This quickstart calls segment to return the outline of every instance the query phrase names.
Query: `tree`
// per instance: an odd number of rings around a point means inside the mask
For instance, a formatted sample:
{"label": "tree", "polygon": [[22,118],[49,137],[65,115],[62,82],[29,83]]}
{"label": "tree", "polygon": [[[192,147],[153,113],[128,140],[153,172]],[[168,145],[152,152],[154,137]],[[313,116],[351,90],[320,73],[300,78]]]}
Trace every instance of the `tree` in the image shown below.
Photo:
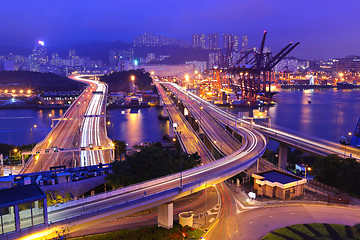
{"label": "tree", "polygon": [[360,196],[360,163],[352,158],[348,158],[344,159],[336,155],[330,155],[323,158],[320,158],[315,161],[314,167],[315,179],[323,183],[340,189],[347,192]]}
{"label": "tree", "polygon": [[131,82],[131,76],[135,76],[135,85],[137,85],[138,86],[140,90],[151,90],[152,88],[151,83],[152,85],[152,79],[150,76],[150,74],[143,69],[136,69],[138,70],[133,70],[118,72],[114,72],[110,74],[105,75],[101,77],[101,81],[107,83],[109,87],[109,91],[120,91],[129,92],[129,85]]}
{"label": "tree", "polygon": [[[159,142],[147,147],[142,147],[140,151],[132,155],[127,157],[125,161],[116,161],[112,163],[112,173],[107,176],[106,181],[114,188],[116,188],[136,183],[156,178],[170,174],[175,173],[180,171],[180,163],[181,159],[179,150],[176,151],[164,150]],[[195,167],[200,163],[200,158],[197,153],[190,155],[182,153],[182,169],[184,170]]]}

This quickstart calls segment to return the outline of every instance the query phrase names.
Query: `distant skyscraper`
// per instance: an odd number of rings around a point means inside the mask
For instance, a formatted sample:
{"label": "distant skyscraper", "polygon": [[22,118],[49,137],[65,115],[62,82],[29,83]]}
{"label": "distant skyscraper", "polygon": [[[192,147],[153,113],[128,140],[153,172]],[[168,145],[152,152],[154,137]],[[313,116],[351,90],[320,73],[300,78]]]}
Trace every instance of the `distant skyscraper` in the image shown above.
{"label": "distant skyscraper", "polygon": [[204,34],[193,34],[192,39],[192,44],[193,48],[199,48],[204,49],[208,48],[206,46],[206,35]]}
{"label": "distant skyscraper", "polygon": [[234,35],[234,39],[233,50],[237,52],[240,51],[240,37],[238,35]]}
{"label": "distant skyscraper", "polygon": [[223,34],[223,48],[226,49],[230,48],[232,44],[232,48],[231,51],[239,51],[239,36],[231,34]]}
{"label": "distant skyscraper", "polygon": [[145,33],[141,35],[134,38],[134,46],[172,46],[189,47],[189,43],[186,41],[181,40],[173,38],[163,36],[154,34],[155,33]]}
{"label": "distant skyscraper", "polygon": [[208,37],[208,49],[213,50],[218,50],[219,48],[219,33],[209,33],[207,39]]}
{"label": "distant skyscraper", "polygon": [[72,58],[76,56],[76,50],[72,49],[70,49],[69,52],[69,57]]}
{"label": "distant skyscraper", "polygon": [[242,37],[241,48],[242,51],[246,51],[248,48],[248,37],[247,35],[243,35]]}
{"label": "distant skyscraper", "polygon": [[41,67],[47,64],[48,61],[47,50],[44,45],[44,43],[43,41],[39,41],[34,47],[32,55],[29,56],[30,67],[30,71],[40,72],[41,71]]}
{"label": "distant skyscraper", "polygon": [[233,44],[234,36],[233,34],[223,34],[223,49],[227,49],[230,48],[232,44]]}
{"label": "distant skyscraper", "polygon": [[123,50],[115,49],[111,49],[109,52],[109,62],[110,68],[114,70],[118,70],[119,62],[123,62],[127,61],[131,62],[134,61],[134,51],[133,49]]}

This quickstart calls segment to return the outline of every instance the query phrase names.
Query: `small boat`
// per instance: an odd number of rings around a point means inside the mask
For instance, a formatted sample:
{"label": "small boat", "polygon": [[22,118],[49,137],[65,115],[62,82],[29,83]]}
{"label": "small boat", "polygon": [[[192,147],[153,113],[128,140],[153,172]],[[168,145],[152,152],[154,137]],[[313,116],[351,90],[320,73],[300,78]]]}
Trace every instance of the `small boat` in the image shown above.
{"label": "small boat", "polygon": [[308,99],[308,104],[311,104],[312,103],[311,99]]}

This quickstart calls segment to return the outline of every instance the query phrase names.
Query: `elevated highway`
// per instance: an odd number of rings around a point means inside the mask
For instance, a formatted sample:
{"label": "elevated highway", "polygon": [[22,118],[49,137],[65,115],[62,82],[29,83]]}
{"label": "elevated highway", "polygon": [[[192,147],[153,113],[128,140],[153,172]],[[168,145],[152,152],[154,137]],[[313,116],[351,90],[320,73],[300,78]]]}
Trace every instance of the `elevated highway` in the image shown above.
{"label": "elevated highway", "polygon": [[[111,154],[113,149],[112,142],[107,136],[105,123],[106,109],[106,100],[107,86],[103,83],[89,79],[89,76],[72,76],[71,79],[86,83],[88,86],[67,110],[60,120],[43,140],[34,147],[32,151],[24,154],[33,154],[20,173],[40,172],[48,169],[53,166],[65,165],[71,167],[94,165],[101,163],[108,163],[112,158]],[[101,91],[104,94],[96,94]]]}
{"label": "elevated highway", "polygon": [[244,128],[238,129],[244,137],[243,146],[227,156],[215,161],[208,154],[202,145],[203,145],[194,132],[189,128],[174,104],[170,102],[165,92],[160,89],[163,98],[171,119],[179,123],[179,131],[182,131],[180,138],[182,141],[187,152],[192,153],[193,151],[200,152],[204,164],[195,168],[123,188],[109,192],[82,199],[72,201],[60,205],[56,207],[49,207],[49,221],[51,221],[49,228],[55,230],[59,227],[76,225],[112,215],[123,216],[146,209],[168,203],[174,200],[201,190],[214,184],[220,183],[229,178],[243,171],[256,162],[264,152],[266,147],[266,138],[258,132]]}
{"label": "elevated highway", "polygon": [[[243,136],[242,147],[222,158],[212,162],[208,156],[209,162],[201,166],[174,174],[155,179],[94,196],[65,203],[58,206],[49,208],[49,218],[52,222],[48,228],[55,229],[64,226],[70,227],[76,225],[112,215],[123,216],[155,206],[160,206],[182,197],[201,190],[212,184],[219,183],[233,176],[246,169],[257,161],[264,152],[266,147],[267,139],[259,131],[264,131],[262,126],[237,118],[236,116],[213,105],[193,94],[189,93],[178,86],[170,83],[163,83],[176,97],[186,105],[193,115],[198,117],[201,123],[203,131],[214,139],[224,138],[227,133],[219,130],[218,126],[227,126],[237,131]],[[169,99],[165,92],[159,88],[170,116],[171,121],[179,123],[179,129],[182,133],[178,137],[182,140],[184,149],[189,153],[193,151],[198,151],[198,147],[201,143],[188,126],[174,104]],[[225,153],[232,152],[231,147],[228,146],[233,139],[229,138],[226,142],[227,147],[222,150],[221,142],[217,140],[213,142],[221,152]],[[315,144],[325,151],[326,148],[320,145]],[[296,140],[295,136],[289,138]],[[216,119],[215,123],[212,119]]]}
{"label": "elevated highway", "polygon": [[317,155],[324,156],[331,154],[336,154],[342,157],[352,157],[360,161],[360,149],[353,147],[339,144],[321,139],[310,137],[304,137],[289,133],[285,130],[281,130],[258,124],[252,121],[246,120],[239,118],[235,115],[212,104],[192,93],[188,92],[174,83],[164,83],[181,101],[191,101],[193,107],[202,108],[213,116],[215,116],[220,122],[234,126],[245,126],[249,129],[256,130],[264,134],[269,138],[293,147],[302,149],[303,150]]}
{"label": "elevated highway", "polygon": [[[279,142],[281,142],[293,147],[298,148],[311,153],[322,156],[326,156],[331,154],[335,154],[341,157],[352,157],[360,161],[360,149],[355,147],[349,146],[344,145],[325,140],[307,136],[308,137],[302,137],[295,134],[289,133],[288,131],[280,130],[274,128],[253,123],[253,127],[268,136],[269,138]],[[247,122],[247,124],[252,124]]]}

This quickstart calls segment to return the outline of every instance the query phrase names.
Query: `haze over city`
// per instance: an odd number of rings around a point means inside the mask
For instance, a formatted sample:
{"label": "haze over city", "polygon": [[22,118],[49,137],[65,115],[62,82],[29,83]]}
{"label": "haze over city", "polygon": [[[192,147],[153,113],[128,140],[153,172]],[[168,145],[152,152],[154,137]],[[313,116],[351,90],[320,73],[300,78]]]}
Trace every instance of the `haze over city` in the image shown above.
{"label": "haze over city", "polygon": [[357,19],[360,2],[356,0],[341,1],[325,0],[316,1],[306,0],[302,2],[282,0],[268,1],[264,0],[246,1],[229,0],[225,1],[188,1],[167,1],[163,0],[155,1],[140,0],[136,1],[92,1],[55,1],[37,0],[33,1],[17,0],[3,2],[0,11],[2,18],[0,25],[0,45],[29,47],[39,40],[44,40],[49,47],[68,48],[77,42],[110,41],[115,40],[127,42],[132,42],[134,37],[144,32],[149,32],[190,41],[192,33],[208,33],[212,32],[229,33],[240,35],[249,35],[249,46],[258,46],[263,31],[266,30],[270,33],[268,45],[275,51],[280,50],[283,45],[293,41],[301,41],[301,47],[294,50],[292,55],[302,58],[317,58],[322,59],[360,54],[360,46],[357,42],[360,38],[360,27]]}

